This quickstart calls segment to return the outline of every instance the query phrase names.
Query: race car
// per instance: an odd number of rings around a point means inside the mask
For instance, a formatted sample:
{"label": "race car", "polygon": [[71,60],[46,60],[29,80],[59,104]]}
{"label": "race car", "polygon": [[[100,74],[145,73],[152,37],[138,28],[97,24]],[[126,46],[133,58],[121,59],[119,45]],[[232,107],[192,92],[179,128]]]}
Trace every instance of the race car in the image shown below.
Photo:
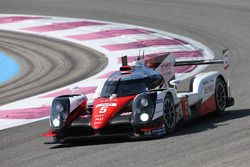
{"label": "race car", "polygon": [[50,129],[46,136],[54,137],[55,141],[63,142],[67,139],[82,137],[101,137],[117,135],[126,135],[131,138],[150,137],[159,137],[174,132],[177,126],[182,123],[197,117],[211,113],[215,113],[222,116],[226,108],[234,104],[234,99],[231,95],[229,82],[220,71],[215,71],[199,73],[190,80],[190,90],[178,92],[177,87],[182,81],[175,78],[174,70],[174,66],[198,65],[211,64],[224,64],[224,68],[227,72],[229,66],[228,55],[228,50],[223,51],[223,59],[200,60],[184,61],[176,61],[172,53],[166,54],[160,56],[147,59],[140,55],[132,65],[128,65],[126,56],[122,58],[122,65],[119,70],[106,79],[105,83],[97,88],[93,102],[89,102],[87,98],[84,94],[73,94],[56,97],[53,101],[49,120],[50,124]]}

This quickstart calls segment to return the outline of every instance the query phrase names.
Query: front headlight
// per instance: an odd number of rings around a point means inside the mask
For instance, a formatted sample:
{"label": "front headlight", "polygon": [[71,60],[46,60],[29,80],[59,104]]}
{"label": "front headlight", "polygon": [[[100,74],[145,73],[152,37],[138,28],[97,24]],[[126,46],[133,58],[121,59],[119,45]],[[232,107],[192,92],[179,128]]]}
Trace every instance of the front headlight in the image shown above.
{"label": "front headlight", "polygon": [[60,96],[62,97],[58,97],[53,100],[51,109],[50,120],[50,124],[52,128],[53,129],[58,130],[64,127],[65,123],[65,121],[67,118],[69,113],[70,107],[70,103],[68,97],[66,97]]}
{"label": "front headlight", "polygon": [[148,122],[152,117],[155,109],[155,100],[157,96],[157,94],[153,92],[151,94],[151,92],[149,93],[144,93],[137,95],[133,101],[133,106],[132,104],[133,112],[133,119],[132,117],[133,124],[144,124]]}
{"label": "front headlight", "polygon": [[60,125],[60,120],[57,118],[55,118],[52,122],[53,126],[55,127],[59,127]]}
{"label": "front headlight", "polygon": [[146,113],[142,113],[140,116],[141,121],[145,122],[149,120],[149,115]]}
{"label": "front headlight", "polygon": [[57,103],[55,108],[57,108],[55,109],[59,112],[62,112],[64,109],[62,104],[61,103]]}
{"label": "front headlight", "polygon": [[147,99],[143,97],[142,99],[141,97],[141,105],[142,107],[146,107],[150,104],[149,103]]}

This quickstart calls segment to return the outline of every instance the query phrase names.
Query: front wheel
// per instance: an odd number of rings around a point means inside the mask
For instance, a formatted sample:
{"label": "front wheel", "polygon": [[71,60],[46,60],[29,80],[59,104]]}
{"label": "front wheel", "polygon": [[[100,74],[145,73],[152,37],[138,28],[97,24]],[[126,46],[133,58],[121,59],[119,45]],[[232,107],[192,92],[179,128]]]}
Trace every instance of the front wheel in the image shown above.
{"label": "front wheel", "polygon": [[216,109],[217,115],[219,115],[219,116],[224,114],[226,108],[227,102],[227,92],[225,82],[220,78],[219,77],[216,81],[215,93]]}
{"label": "front wheel", "polygon": [[176,115],[175,106],[173,100],[171,96],[167,94],[164,101],[163,111],[163,115],[165,127],[166,131],[168,134],[173,132],[176,126]]}

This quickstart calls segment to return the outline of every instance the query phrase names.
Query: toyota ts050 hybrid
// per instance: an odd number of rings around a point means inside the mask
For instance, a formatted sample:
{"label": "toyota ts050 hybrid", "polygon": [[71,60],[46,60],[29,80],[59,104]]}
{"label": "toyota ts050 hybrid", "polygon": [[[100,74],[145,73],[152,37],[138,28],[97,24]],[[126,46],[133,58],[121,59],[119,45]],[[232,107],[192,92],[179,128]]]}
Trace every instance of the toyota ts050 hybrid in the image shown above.
{"label": "toyota ts050 hybrid", "polygon": [[229,82],[222,73],[215,71],[200,73],[194,76],[190,82],[189,90],[178,92],[177,88],[181,80],[175,79],[174,66],[198,65],[211,64],[224,64],[224,69],[227,71],[229,65],[228,56],[228,50],[223,50],[223,59],[200,60],[184,61],[176,61],[172,53],[153,58],[144,59],[139,57],[131,66],[127,64],[127,56],[122,57],[122,65],[119,70],[108,77],[104,84],[99,86],[95,93],[94,99],[90,103],[84,94],[73,94],[56,97],[53,101],[49,120],[50,124],[50,129],[46,136],[52,137],[57,141],[62,142],[68,139],[78,137],[91,137],[117,135],[127,135],[131,138],[144,137],[159,137],[173,132],[178,124],[182,123],[199,116],[211,113],[215,113],[219,115],[223,114],[226,108],[234,104],[234,100],[230,94]]}

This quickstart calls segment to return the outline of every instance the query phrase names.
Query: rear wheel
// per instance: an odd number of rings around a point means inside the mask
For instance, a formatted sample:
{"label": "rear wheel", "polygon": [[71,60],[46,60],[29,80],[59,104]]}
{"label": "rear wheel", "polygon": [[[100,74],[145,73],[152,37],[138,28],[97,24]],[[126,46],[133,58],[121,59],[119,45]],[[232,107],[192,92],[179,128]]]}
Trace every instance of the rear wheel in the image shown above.
{"label": "rear wheel", "polygon": [[227,99],[227,92],[225,82],[220,78],[218,78],[216,82],[215,92],[216,108],[217,115],[223,115],[225,111],[226,107]]}
{"label": "rear wheel", "polygon": [[171,96],[167,94],[164,101],[163,111],[163,115],[165,127],[167,133],[172,133],[174,130],[176,126],[176,115],[175,106],[173,100]]}

